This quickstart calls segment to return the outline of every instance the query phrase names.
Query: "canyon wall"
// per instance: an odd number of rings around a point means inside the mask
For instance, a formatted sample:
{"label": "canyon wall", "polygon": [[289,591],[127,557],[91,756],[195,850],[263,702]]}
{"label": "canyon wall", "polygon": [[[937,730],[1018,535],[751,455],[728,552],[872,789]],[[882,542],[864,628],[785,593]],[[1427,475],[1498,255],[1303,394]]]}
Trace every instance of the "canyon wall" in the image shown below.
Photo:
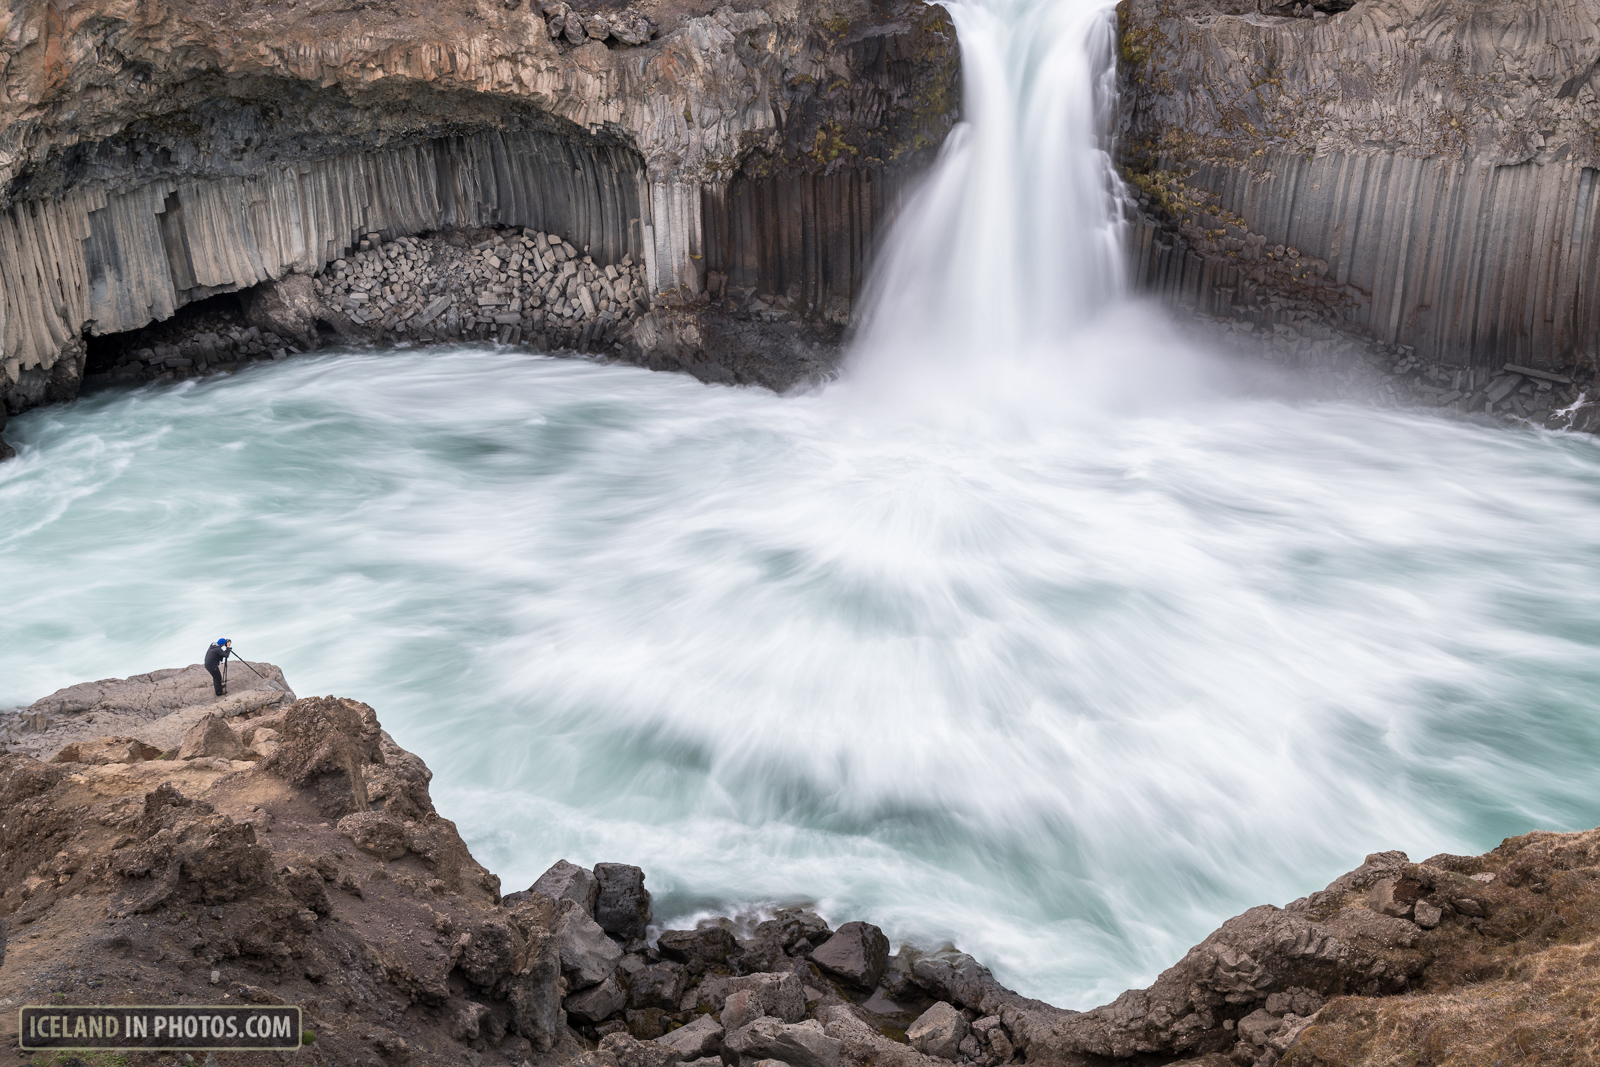
{"label": "canyon wall", "polygon": [[665,2],[578,12],[561,3],[458,0],[421,10],[350,0],[285,0],[279,3],[92,0],[72,6],[22,0],[0,14],[0,396],[13,411],[75,395],[84,367],[84,337],[133,330],[201,298],[324,267],[373,232],[386,239],[454,227],[523,226],[561,234],[604,263],[628,254],[645,266],[656,306],[690,307],[736,287],[778,296],[799,315],[838,325],[846,321],[874,240],[915,170],[925,165],[954,120],[958,74],[954,37],[941,11],[910,0],[746,4],[743,9]]}
{"label": "canyon wall", "polygon": [[[87,0],[74,6],[15,0],[0,18],[0,397],[13,412],[75,395],[85,367],[85,340],[164,320],[191,301],[325,268],[373,232],[385,239],[454,228],[515,225],[561,234],[603,263],[628,255],[646,268],[653,340],[720,349],[641,359],[653,365],[703,367],[786,341],[772,319],[823,325],[835,340],[848,322],[876,240],[959,112],[959,65],[954,33],[941,9],[912,0],[779,0],[713,8],[708,0],[648,0],[632,7],[574,11],[558,0],[456,0],[420,11],[361,0],[152,0]],[[1264,0],[1123,0],[1120,15],[1120,163],[1137,202],[1133,260],[1137,283],[1204,312],[1262,323],[1318,321],[1445,364],[1562,367],[1592,360],[1600,343],[1600,198],[1596,198],[1600,12],[1579,0],[1336,0],[1272,7]]]}
{"label": "canyon wall", "polygon": [[1600,149],[1600,8],[1583,0],[1339,0],[1277,7],[1248,0],[1125,0],[1119,9],[1125,103],[1120,144],[1122,167],[1140,203],[1133,267],[1140,283],[1205,312],[1270,322],[1307,314],[1440,362],[1487,367],[1511,363],[1559,368],[1593,361],[1600,346]]}

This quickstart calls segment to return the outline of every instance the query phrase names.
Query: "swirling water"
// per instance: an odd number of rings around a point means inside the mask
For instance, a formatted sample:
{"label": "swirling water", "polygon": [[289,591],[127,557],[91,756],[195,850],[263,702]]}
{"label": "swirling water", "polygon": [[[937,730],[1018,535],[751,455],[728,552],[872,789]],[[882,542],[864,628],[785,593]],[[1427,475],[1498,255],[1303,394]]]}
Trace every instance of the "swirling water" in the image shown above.
{"label": "swirling water", "polygon": [[980,425],[890,411],[849,386],[789,399],[627,368],[468,348],[303,357],[200,383],[103,392],[12,421],[21,457],[0,467],[1,707],[79,680],[196,661],[205,641],[225,633],[247,654],[281,663],[299,691],[359,696],[436,769],[435,799],[509,887],[524,886],[554,859],[631,861],[646,868],[662,917],[808,898],[834,919],[868,917],[899,939],[959,942],[1024,991],[1080,1007],[1146,981],[1229,913],[1315,889],[1374,849],[1479,850],[1514,832],[1600,825],[1592,773],[1600,748],[1592,694],[1600,680],[1600,444],[1588,437],[1513,431],[1372,408],[1231,398],[1224,392],[1107,417],[1089,411]]}
{"label": "swirling water", "polygon": [[1107,10],[1098,0],[990,0],[950,6],[961,32],[968,116],[889,244],[847,380],[800,398],[703,386],[685,377],[480,348],[305,356],[208,381],[101,392],[13,420],[19,459],[0,466],[0,706],[25,703],[70,682],[196,661],[205,642],[226,633],[246,655],[281,663],[298,691],[358,696],[435,769],[435,800],[509,887],[523,887],[556,858],[643,865],[663,920],[808,899],[833,919],[869,918],[899,940],[959,942],[1023,992],[1082,1008],[1146,981],[1230,913],[1315,889],[1374,849],[1481,851],[1508,833],[1600,825],[1591,779],[1600,744],[1591,695],[1600,679],[1600,445],[1593,438],[1514,431],[1373,408],[1260,398],[1120,296],[1115,185],[1103,148],[1109,105]]}

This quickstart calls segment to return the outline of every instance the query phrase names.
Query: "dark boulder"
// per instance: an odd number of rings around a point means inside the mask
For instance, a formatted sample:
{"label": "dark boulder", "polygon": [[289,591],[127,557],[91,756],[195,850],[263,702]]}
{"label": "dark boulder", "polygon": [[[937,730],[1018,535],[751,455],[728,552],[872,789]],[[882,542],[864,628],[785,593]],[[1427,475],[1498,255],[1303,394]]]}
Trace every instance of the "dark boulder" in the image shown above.
{"label": "dark boulder", "polygon": [[737,941],[731,932],[719,926],[707,926],[694,930],[671,930],[662,932],[658,940],[658,950],[664,958],[680,963],[692,974],[729,970],[732,962],[741,954]]}
{"label": "dark boulder", "polygon": [[529,892],[541,894],[554,900],[570,899],[578,903],[589,916],[593,917],[600,887],[598,879],[588,870],[561,858],[529,887]]}
{"label": "dark boulder", "polygon": [[321,346],[316,323],[319,318],[327,318],[328,312],[317,295],[311,278],[303,274],[287,274],[277,280],[264,282],[243,291],[240,298],[246,322],[265,332],[292,339],[303,348],[316,348]]}
{"label": "dark boulder", "polygon": [[889,953],[889,941],[878,927],[858,921],[844,924],[825,942],[813,951],[810,958],[822,970],[867,991],[874,990],[886,969]]}
{"label": "dark boulder", "polygon": [[814,1020],[789,1025],[774,1017],[760,1017],[737,1031],[728,1032],[724,1038],[723,1061],[731,1067],[738,1067],[764,1060],[778,1060],[793,1067],[839,1067],[843,1044],[841,1040],[827,1036],[821,1024]]}
{"label": "dark boulder", "polygon": [[710,1015],[700,1015],[681,1027],[655,1039],[657,1043],[677,1052],[681,1062],[688,1063],[698,1059],[719,1056],[725,1031],[722,1025]]}
{"label": "dark boulder", "polygon": [[799,908],[779,910],[772,918],[764,921],[756,927],[751,938],[739,942],[742,952],[741,967],[748,972],[762,972],[786,969],[791,955],[801,955],[830,936],[829,926],[812,910]]}
{"label": "dark boulder", "polygon": [[555,927],[562,969],[572,990],[587,988],[605,980],[615,972],[623,956],[622,951],[597,923],[586,914],[577,902],[568,900],[560,902]]}
{"label": "dark boulder", "polygon": [[[798,1023],[804,1019],[806,1012],[806,998],[801,978],[792,973],[760,973],[734,978],[728,985],[733,992],[728,999],[730,1006],[736,996],[743,994],[748,997],[750,1006],[755,1009],[752,1018],[763,1015],[774,1017],[785,1023]],[[731,1029],[739,1028],[724,1017],[724,1023]]]}
{"label": "dark boulder", "polygon": [[652,917],[650,893],[644,887],[644,873],[640,867],[613,863],[599,863],[593,870],[598,883],[598,894],[594,907],[594,918],[607,934],[624,941],[643,939]]}
{"label": "dark boulder", "polygon": [[685,970],[680,964],[673,962],[663,962],[640,968],[629,977],[628,1007],[635,1009],[659,1008],[670,1012],[678,1010],[678,1002],[683,993]]}
{"label": "dark boulder", "polygon": [[527,949],[521,960],[521,964],[505,983],[507,1005],[510,1010],[512,1027],[539,1052],[548,1052],[564,1034],[565,1024],[559,992],[560,960],[557,939],[547,926],[534,923],[526,910],[519,909],[520,924],[527,942]]}
{"label": "dark boulder", "polygon": [[568,996],[565,1001],[565,1008],[569,1015],[589,1024],[599,1023],[625,1007],[626,992],[614,974],[599,984]]}

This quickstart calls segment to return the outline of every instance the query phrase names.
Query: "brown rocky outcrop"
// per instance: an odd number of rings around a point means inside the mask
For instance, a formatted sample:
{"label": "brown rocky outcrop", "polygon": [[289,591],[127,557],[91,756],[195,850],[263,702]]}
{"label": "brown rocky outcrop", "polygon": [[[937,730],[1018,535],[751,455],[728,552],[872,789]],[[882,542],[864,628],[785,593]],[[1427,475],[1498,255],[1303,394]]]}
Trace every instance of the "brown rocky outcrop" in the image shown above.
{"label": "brown rocky outcrop", "polygon": [[[415,1063],[455,1062],[462,1042],[501,1049],[515,1062],[573,1044],[559,1015],[560,985],[549,903],[500,907],[497,880],[473,860],[452,824],[433,811],[415,757],[395,759],[371,709],[354,701],[313,698],[222,717],[208,711],[191,729],[199,739],[223,729],[239,744],[278,745],[269,759],[242,748],[237,759],[207,755],[90,763],[72,759],[131,746],[68,742],[49,764],[18,752],[0,756],[0,912],[11,934],[0,990],[6,1004],[49,1000],[57,992],[88,1001],[184,997],[198,1002],[292,1002],[305,1004],[318,1040],[303,1053],[312,1062],[346,1064],[401,1055]],[[360,815],[391,821],[399,847],[378,856],[358,846],[328,812],[359,807]],[[175,672],[158,672],[130,684],[97,683],[113,702],[79,711],[117,719],[130,691],[160,692],[166,708]],[[60,740],[77,725],[65,720],[32,739]],[[239,1062],[268,1062],[267,1054],[243,1054]]]}
{"label": "brown rocky outcrop", "polygon": [[[122,755],[131,758],[113,757],[106,747],[117,742],[134,742],[161,752],[178,748],[194,725],[210,715],[230,722],[242,716],[254,716],[292,703],[295,697],[279,669],[269,664],[241,662],[230,678],[230,691],[225,697],[214,696],[212,677],[199,664],[124,678],[74,684],[40,699],[13,716],[0,716],[0,746],[49,760],[74,741],[88,745],[77,762],[134,762],[132,749]],[[91,757],[90,751],[107,750]]]}
{"label": "brown rocky outcrop", "polygon": [[[950,948],[926,954],[907,944],[885,958],[887,938],[866,922],[831,928],[811,910],[785,908],[759,920],[708,919],[693,930],[656,929],[644,871],[624,864],[556,864],[529,889],[506,895],[428,798],[426,766],[389,740],[368,705],[327,696],[217,713],[209,690],[191,694],[205,712],[188,727],[196,739],[237,743],[236,757],[159,750],[138,735],[187,710],[173,694],[185,671],[107,681],[48,699],[123,727],[119,737],[69,740],[82,723],[66,718],[28,735],[39,755],[0,754],[0,1040],[10,1040],[16,1005],[60,998],[83,1003],[219,1002],[300,1003],[317,1038],[301,1052],[308,1064],[580,1063],[583,1067],[744,1067],[916,1067],[1001,1065],[1279,1067],[1399,1063],[1421,1047],[1429,1063],[1584,1062],[1562,1053],[1595,1047],[1600,1000],[1600,832],[1526,835],[1480,857],[1438,856],[1418,865],[1399,852],[1378,853],[1322,890],[1283,907],[1258,906],[1226,922],[1150,985],[1088,1012],[1060,1009],[1006,990],[978,960]],[[237,1063],[276,1062],[276,1054],[242,1053]],[[150,1054],[129,1058],[135,1065],[172,1063]]]}
{"label": "brown rocky outcrop", "polygon": [[239,757],[244,749],[233,729],[222,719],[213,714],[208,714],[189,729],[179,747],[177,758],[186,760],[201,757],[217,757],[231,760]]}

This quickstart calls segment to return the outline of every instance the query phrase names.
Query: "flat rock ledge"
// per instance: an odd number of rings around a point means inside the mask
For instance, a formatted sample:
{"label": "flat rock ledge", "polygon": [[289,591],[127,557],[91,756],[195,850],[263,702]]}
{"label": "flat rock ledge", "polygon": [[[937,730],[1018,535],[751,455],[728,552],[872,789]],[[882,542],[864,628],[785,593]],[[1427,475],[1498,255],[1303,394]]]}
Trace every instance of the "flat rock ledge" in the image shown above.
{"label": "flat rock ledge", "polygon": [[[10,1042],[21,1003],[300,1003],[316,1036],[300,1057],[311,1064],[580,1064],[584,1067],[898,1067],[1149,1064],[1255,1067],[1398,1063],[1582,1062],[1563,1053],[1600,1046],[1600,832],[1526,834],[1480,857],[1442,855],[1414,864],[1402,852],[1379,852],[1326,888],[1281,908],[1263,905],[1227,921],[1152,984],[1087,1012],[1060,1009],[1005,989],[980,962],[948,945],[931,951],[891,942],[870,922],[830,923],[805,906],[707,920],[688,930],[657,924],[644,870],[627,863],[556,863],[530,887],[506,894],[431,803],[426,764],[394,743],[368,705],[332,696],[297,699],[275,666],[254,664],[262,676],[218,701],[199,667],[77,685],[0,716],[0,990],[0,1040]],[[170,1054],[134,1053],[127,1064],[191,1064]],[[278,1053],[235,1053],[230,1063],[278,1063]]]}

